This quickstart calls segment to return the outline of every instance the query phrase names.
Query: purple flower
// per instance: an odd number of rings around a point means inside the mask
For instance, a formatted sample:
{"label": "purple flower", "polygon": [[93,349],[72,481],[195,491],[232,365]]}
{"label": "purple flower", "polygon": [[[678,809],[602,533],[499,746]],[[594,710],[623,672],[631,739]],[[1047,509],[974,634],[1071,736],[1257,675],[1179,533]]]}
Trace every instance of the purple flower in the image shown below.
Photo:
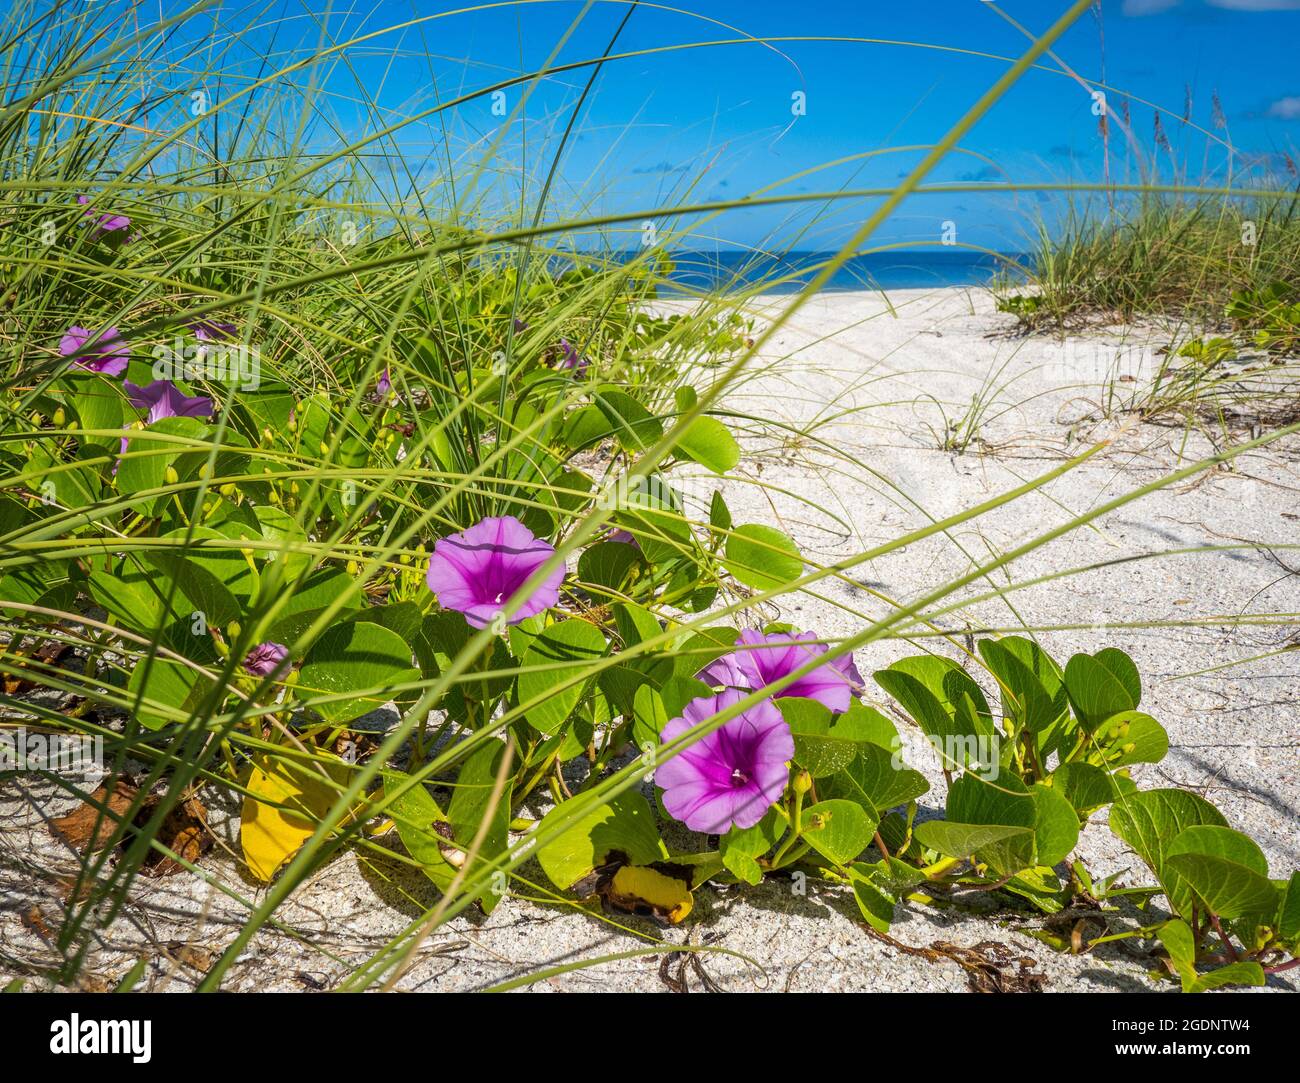
{"label": "purple flower", "polygon": [[243,660],[242,666],[246,673],[259,677],[272,676],[281,677],[288,668],[288,649],[284,645],[268,641],[255,646]]}
{"label": "purple flower", "polygon": [[203,396],[186,396],[170,381],[156,380],[142,388],[124,380],[123,387],[131,404],[140,409],[148,409],[147,423],[152,423],[166,417],[209,417],[214,409],[213,399]]}
{"label": "purple flower", "polygon": [[513,317],[513,326],[514,332],[519,333],[528,330],[530,326],[526,321],[518,317]]}
{"label": "purple flower", "polygon": [[201,319],[188,322],[189,328],[193,331],[198,341],[207,343],[227,341],[237,336],[237,329],[235,325],[219,321]]}
{"label": "purple flower", "polygon": [[389,368],[386,366],[376,385],[376,391],[381,398],[386,398],[392,389],[392,385]]}
{"label": "purple flower", "polygon": [[569,370],[576,370],[580,374],[585,373],[588,363],[586,359],[580,356],[576,348],[565,338],[561,338],[559,346],[562,353],[559,363],[559,367]]}
{"label": "purple flower", "polygon": [[[758,824],[770,806],[780,799],[788,778],[788,761],[794,756],[794,742],[788,725],[770,698],[748,708],[656,769],[654,782],[663,789],[663,804],[667,811],[690,829],[709,834],[723,834],[732,827],[747,828]],[[696,725],[738,702],[745,693],[728,689],[716,696],[693,699],[684,709],[682,717],[672,719],[661,732],[661,742],[668,743]]]}
{"label": "purple flower", "polygon": [[[716,686],[758,690],[794,671],[815,657],[829,653],[827,644],[814,642],[818,637],[813,633],[775,633],[768,635],[752,630],[744,630],[736,642],[741,649],[715,660],[697,674],[697,678]],[[866,687],[849,653],[833,659],[803,675],[777,693],[784,697],[802,697],[816,700],[835,713],[847,710],[854,696]]]}
{"label": "purple flower", "polygon": [[[96,334],[83,327],[73,325],[68,330],[59,342],[59,354],[64,357],[77,355],[73,363],[88,370],[112,376],[120,375],[127,366],[129,358],[129,346],[121,339],[118,327],[110,327]],[[89,344],[97,348],[86,349]]]}
{"label": "purple flower", "polygon": [[605,537],[604,541],[615,542],[630,545],[640,550],[639,542],[636,537],[628,531],[620,528],[614,528],[609,531]]}
{"label": "purple flower", "polygon": [[119,454],[113,465],[111,474],[115,477],[119,470],[122,456],[126,453],[129,445],[129,436],[123,435],[120,440]]}
{"label": "purple flower", "polygon": [[[96,219],[93,223],[92,233],[97,235],[127,229],[130,224],[130,219],[124,215],[100,214],[94,207],[87,207],[84,217]],[[89,197],[83,194],[77,197],[78,205],[89,205]]]}
{"label": "purple flower", "polygon": [[[442,607],[462,612],[471,626],[482,629],[492,622],[503,606],[556,551],[548,542],[538,539],[515,517],[486,518],[463,532],[436,541],[427,576],[427,583]],[[515,624],[556,604],[565,569],[562,565],[553,570],[514,613],[508,623]]]}

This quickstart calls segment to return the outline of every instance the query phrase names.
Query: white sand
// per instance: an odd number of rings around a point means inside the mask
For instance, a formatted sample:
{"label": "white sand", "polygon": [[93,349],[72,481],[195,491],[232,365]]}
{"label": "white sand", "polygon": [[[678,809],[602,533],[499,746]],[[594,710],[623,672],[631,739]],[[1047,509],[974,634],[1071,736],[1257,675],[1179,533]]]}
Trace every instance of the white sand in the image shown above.
{"label": "white sand", "polygon": [[[1063,521],[1213,450],[1205,435],[1100,414],[1101,384],[1115,364],[1133,364],[1133,349],[1164,340],[1141,332],[1084,335],[1067,341],[1009,336],[1013,324],[980,291],[950,290],[893,293],[894,315],[875,294],[837,294],[814,299],[768,345],[769,368],[729,395],[728,408],[794,426],[785,438],[755,432],[739,480],[723,486],[737,521],[779,522],[799,541],[809,561],[828,564],[972,505],[1044,472],[1100,438],[1114,438],[1106,451],[1031,497],[855,570],[860,585],[829,581],[818,597],[787,598],[780,615],[826,636],[852,635],[895,602],[905,603]],[[1300,554],[1272,547],[1300,542],[1298,443],[1293,440],[1240,458],[1233,469],[1159,491],[1031,554],[990,579],[999,586],[1073,568],[1104,566],[961,609],[936,620],[941,629],[1076,626],[1038,635],[1057,658],[1111,644],[1132,653],[1144,678],[1144,707],[1167,727],[1173,748],[1164,763],[1134,770],[1140,785],[1189,787],[1218,804],[1232,824],[1257,838],[1279,877],[1300,866],[1299,653],[1292,651],[1205,673],[1295,643],[1295,625],[1251,625],[1239,616],[1300,612]],[[719,954],[704,959],[712,979],[732,989],[965,989],[961,967],[904,953],[865,934],[851,898],[811,883],[806,898],[793,894],[787,881],[770,881],[755,889],[702,890],[688,927],[661,934],[675,944],[688,935],[748,956],[761,970]],[[229,977],[228,988],[303,989],[310,980],[330,984],[407,924],[435,895],[423,877],[391,863],[367,868],[352,853],[333,862],[279,914],[314,947],[266,930]],[[511,898],[489,918],[461,917],[436,934],[402,986],[421,989],[479,989],[533,971],[644,946],[647,940],[591,917]],[[1058,954],[1020,931],[1043,926],[1040,915],[1008,909],[985,915],[900,907],[893,935],[907,945],[1003,943],[1035,961],[1050,990],[1149,988],[1150,959],[1122,944],[1079,957]],[[4,957],[38,960],[49,954],[20,914],[58,914],[57,887],[37,880],[35,870],[68,861],[40,823],[72,802],[28,797],[12,779],[0,788],[0,943]],[[186,876],[136,884],[133,902],[94,958],[91,971],[110,983],[129,969],[142,945],[184,940],[216,954],[234,934],[242,908]],[[661,989],[657,956],[603,964],[540,982],[541,989]],[[1086,829],[1078,850],[1096,874],[1132,868],[1128,882],[1147,882],[1147,873],[1106,829],[1104,812]],[[990,402],[984,421],[966,455],[937,449],[945,418],[961,415],[974,395]],[[230,858],[215,851],[203,864],[247,899],[259,894]],[[913,651],[907,643],[876,643],[856,655],[864,674]],[[186,987],[197,975],[159,959],[147,981],[155,986]],[[1242,547],[1117,563],[1127,557],[1223,544]],[[1179,628],[1105,627],[1159,621],[1203,622]],[[942,807],[942,781],[920,804],[932,813]],[[236,852],[235,823],[216,818]],[[986,580],[958,595],[968,599],[991,588]]]}

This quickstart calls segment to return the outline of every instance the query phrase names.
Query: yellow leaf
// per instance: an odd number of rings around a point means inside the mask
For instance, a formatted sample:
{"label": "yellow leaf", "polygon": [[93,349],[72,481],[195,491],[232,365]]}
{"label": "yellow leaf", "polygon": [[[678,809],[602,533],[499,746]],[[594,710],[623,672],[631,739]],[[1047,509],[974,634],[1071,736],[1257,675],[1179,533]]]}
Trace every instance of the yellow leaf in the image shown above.
{"label": "yellow leaf", "polygon": [[[605,897],[608,902],[619,909],[654,917],[672,924],[680,923],[691,911],[693,900],[689,880],[679,875],[668,875],[653,866],[640,866],[626,865],[619,868],[613,877]],[[679,866],[664,866],[676,872]]]}
{"label": "yellow leaf", "polygon": [[343,785],[348,771],[342,761],[302,764],[271,756],[263,756],[255,759],[241,813],[241,845],[248,868],[258,879],[268,883],[281,865],[301,847],[336,800],[339,793],[325,783],[319,772],[322,766],[336,783]]}

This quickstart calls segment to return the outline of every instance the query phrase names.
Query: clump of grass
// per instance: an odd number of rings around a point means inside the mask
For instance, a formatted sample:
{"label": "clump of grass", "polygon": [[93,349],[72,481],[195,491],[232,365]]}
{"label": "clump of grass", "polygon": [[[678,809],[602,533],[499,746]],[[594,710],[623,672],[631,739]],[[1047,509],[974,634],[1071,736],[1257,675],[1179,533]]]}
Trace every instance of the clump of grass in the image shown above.
{"label": "clump of grass", "polygon": [[1109,211],[1074,204],[1057,229],[1041,224],[1030,246],[1030,289],[1020,291],[1009,279],[1000,283],[999,307],[1018,316],[1025,327],[1060,329],[1088,322],[1125,321],[1147,317],[1215,328],[1225,325],[1225,311],[1237,292],[1267,290],[1274,282],[1300,284],[1300,192],[1248,191],[1230,198],[1169,198],[1149,193]]}

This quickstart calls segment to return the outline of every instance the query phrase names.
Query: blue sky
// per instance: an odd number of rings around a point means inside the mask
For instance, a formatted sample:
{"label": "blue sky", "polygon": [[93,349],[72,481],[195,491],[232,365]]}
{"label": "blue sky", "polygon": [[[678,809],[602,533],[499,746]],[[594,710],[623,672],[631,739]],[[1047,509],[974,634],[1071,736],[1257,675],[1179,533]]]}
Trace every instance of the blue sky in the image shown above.
{"label": "blue sky", "polygon": [[[643,5],[634,11],[612,49],[621,53],[750,36],[770,41],[667,50],[608,63],[579,114],[554,187],[547,217],[670,206],[685,199],[729,199],[770,186],[787,193],[891,185],[920,155],[891,149],[934,142],[1005,68],[1029,43],[1022,32],[980,0],[679,0],[695,16]],[[1300,137],[1300,0],[1103,0],[1100,13],[1085,14],[1057,45],[1055,55],[1088,85],[1062,73],[1057,60],[1045,59],[981,122],[933,180],[1102,181],[1107,163],[1091,91],[1104,79],[1111,113],[1109,169],[1113,179],[1224,179],[1228,165],[1266,183],[1290,185]],[[353,50],[351,69],[334,66],[326,82],[330,108],[348,133],[358,135],[376,123],[356,102],[358,81],[388,120],[540,66],[568,30],[559,63],[599,56],[628,8],[623,2],[598,2],[582,19],[583,0],[504,5],[420,22],[382,35]],[[409,161],[421,162],[446,129],[451,134],[459,196],[493,209],[516,206],[521,174],[535,195],[587,77],[586,69],[549,77],[508,129],[485,95],[405,130],[398,143]],[[912,198],[876,237],[877,243],[918,244],[935,239],[950,220],[962,242],[1015,251],[1036,217],[1058,214],[1063,197],[975,193]],[[738,209],[697,227],[696,243],[832,248],[874,204],[860,200],[827,208]],[[313,18],[292,2],[270,10],[244,44],[278,24],[277,49],[311,50],[325,26],[335,41],[461,7],[438,0],[383,0],[361,11],[338,5],[326,19],[316,1]],[[1066,6],[1063,0],[1005,0],[1000,9],[1032,33],[1045,29]],[[1117,124],[1126,97],[1136,147],[1128,145]],[[790,36],[888,39],[880,42],[779,41]],[[422,176],[432,184],[447,172],[434,158]],[[506,90],[503,108],[516,109],[523,88]],[[837,159],[883,151],[831,169],[817,168]],[[794,94],[805,95],[806,114],[792,116]],[[1156,108],[1168,146],[1155,139]],[[486,167],[472,191],[475,164]]]}

